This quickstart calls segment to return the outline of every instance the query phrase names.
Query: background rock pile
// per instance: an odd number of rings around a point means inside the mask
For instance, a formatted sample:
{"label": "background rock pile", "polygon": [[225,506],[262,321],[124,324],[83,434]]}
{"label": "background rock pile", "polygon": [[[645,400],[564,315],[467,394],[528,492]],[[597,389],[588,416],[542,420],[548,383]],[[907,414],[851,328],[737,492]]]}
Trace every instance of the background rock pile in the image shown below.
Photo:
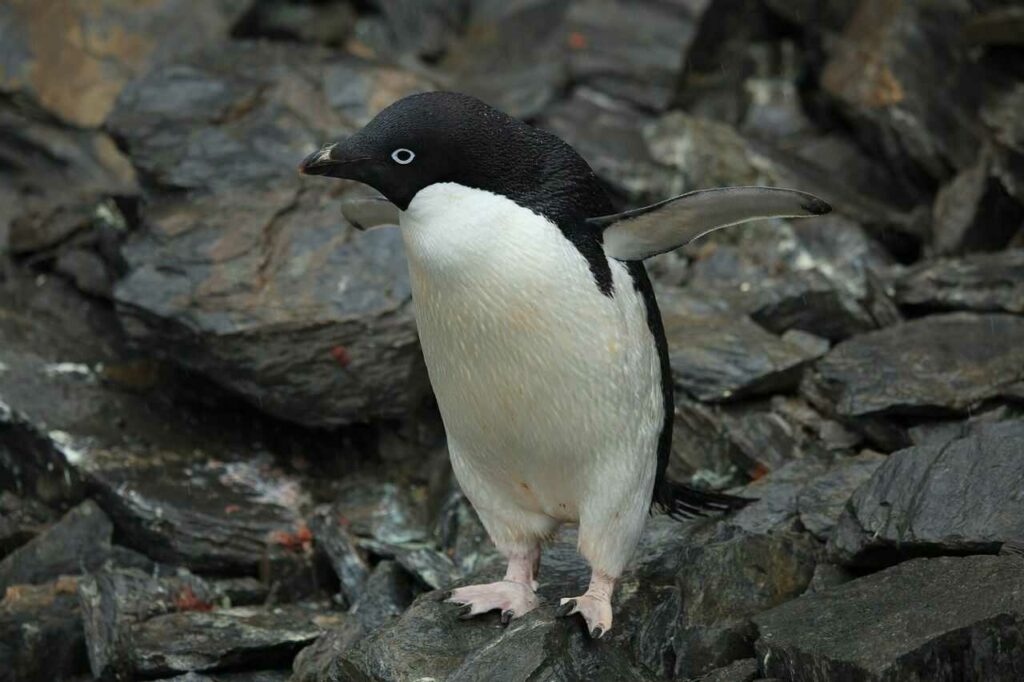
{"label": "background rock pile", "polygon": [[[1024,674],[1024,7],[999,0],[643,0],[290,0],[10,0],[0,13],[0,680],[663,680],[1022,680]],[[785,185],[817,193],[837,209],[827,218],[803,222],[770,221],[722,233],[651,262],[670,340],[678,403],[671,475],[759,499],[737,515],[685,525],[655,517],[617,595],[616,627],[602,642],[589,641],[578,622],[553,619],[552,601],[587,578],[567,528],[542,559],[542,607],[504,630],[495,616],[464,623],[433,597],[439,588],[498,575],[501,563],[452,478],[418,347],[401,240],[392,229],[359,234],[341,218],[340,203],[352,186],[298,177],[295,164],[322,142],[353,131],[403,94],[438,88],[466,91],[564,137],[588,159],[624,208],[702,187],[735,184]]]}

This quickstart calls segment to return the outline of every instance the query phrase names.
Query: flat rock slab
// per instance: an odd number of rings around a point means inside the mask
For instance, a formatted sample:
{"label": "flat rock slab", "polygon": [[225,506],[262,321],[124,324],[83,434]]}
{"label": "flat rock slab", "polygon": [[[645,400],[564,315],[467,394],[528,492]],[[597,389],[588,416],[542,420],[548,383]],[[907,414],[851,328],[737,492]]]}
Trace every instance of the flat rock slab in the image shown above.
{"label": "flat rock slab", "polygon": [[1018,557],[973,556],[960,558],[916,559],[820,593],[806,595],[753,618],[761,634],[756,644],[762,675],[784,679],[813,681],[852,680],[860,681],[879,680],[1010,681],[1024,678],[1024,562]]}
{"label": "flat rock slab", "polygon": [[797,496],[797,507],[801,523],[808,530],[821,540],[826,540],[850,498],[860,485],[869,479],[875,470],[888,459],[883,455],[872,451],[866,451],[857,456],[841,459],[826,472],[811,480]]}
{"label": "flat rock slab", "polygon": [[79,605],[75,597],[76,583],[75,578],[63,578],[44,585],[21,585],[9,588],[0,600],[0,682],[23,682],[37,680],[65,680],[88,669]]}
{"label": "flat rock slab", "polygon": [[933,310],[970,310],[982,312],[1006,312],[1018,314],[1024,313],[1024,250],[1017,249],[996,253],[975,254],[959,259],[943,259],[923,262],[898,274],[893,281],[894,297],[900,305]]}
{"label": "flat rock slab", "polygon": [[293,169],[306,154],[352,130],[390,101],[424,88],[426,83],[406,73],[294,44],[234,42],[150,71],[125,89],[107,123],[111,133],[121,142],[134,166],[150,180],[143,188],[142,229],[135,231],[122,250],[129,270],[113,292],[127,332],[152,351],[207,376],[270,414],[309,426],[335,426],[378,416],[403,416],[428,389],[412,316],[408,274],[400,235],[394,227],[360,233],[342,218],[341,205],[345,184],[300,176]]}
{"label": "flat rock slab", "polygon": [[[134,628],[132,632],[134,669],[140,676],[155,677],[187,672],[200,672],[241,667],[272,667],[276,665],[287,665],[298,651],[314,641],[323,631],[317,623],[317,610],[295,605],[265,608],[245,607],[208,611],[180,612],[154,617]],[[330,617],[320,622],[330,623]]]}
{"label": "flat rock slab", "polygon": [[111,539],[114,527],[105,513],[93,501],[87,501],[70,511],[58,522],[41,534],[0,561],[0,595],[11,585],[24,584],[36,584],[49,581],[64,575],[77,575],[97,568],[112,556]]}
{"label": "flat rock slab", "polygon": [[[271,454],[259,443],[263,427],[258,419],[190,408],[169,399],[177,390],[171,374],[150,362],[134,360],[116,348],[116,323],[107,313],[68,294],[67,287],[52,287],[60,281],[55,279],[35,290],[36,307],[0,306],[0,413],[0,476],[8,477],[16,491],[57,506],[80,503],[86,488],[105,513],[106,534],[98,526],[60,542],[55,549],[66,556],[74,549],[109,542],[111,521],[123,542],[157,560],[206,570],[253,574],[261,566],[302,559],[301,544],[293,542],[302,531],[308,497],[300,479],[277,468]],[[97,566],[103,559],[85,561],[78,551],[73,574]],[[97,318],[105,321],[97,330],[83,320]],[[52,293],[55,300],[45,310],[43,300]]]}
{"label": "flat rock slab", "polygon": [[964,412],[984,400],[1018,393],[1024,380],[1024,318],[1003,314],[950,313],[926,317],[855,337],[839,344],[817,363],[807,391],[831,402],[838,416],[852,419],[883,414],[936,415]]}
{"label": "flat rock slab", "polygon": [[937,553],[997,552],[1003,543],[1024,538],[1024,421],[975,425],[968,436],[945,443],[917,446],[892,453],[852,497],[829,542],[830,552],[845,563],[886,563],[900,557]]}
{"label": "flat rock slab", "polygon": [[746,318],[694,317],[681,317],[665,315],[665,326],[673,372],[677,384],[700,401],[714,402],[731,400],[747,396],[791,389],[799,383],[803,367],[818,355],[814,352],[776,337]]}

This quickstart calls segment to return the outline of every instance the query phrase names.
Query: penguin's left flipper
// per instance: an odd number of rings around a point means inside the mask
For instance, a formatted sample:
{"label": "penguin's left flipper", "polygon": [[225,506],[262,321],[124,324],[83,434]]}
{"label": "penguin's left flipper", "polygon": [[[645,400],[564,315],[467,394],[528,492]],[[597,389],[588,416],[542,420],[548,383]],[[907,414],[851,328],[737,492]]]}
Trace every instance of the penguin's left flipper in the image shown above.
{"label": "penguin's left flipper", "polygon": [[796,190],[751,186],[719,188],[694,191],[649,206],[611,215],[591,218],[587,222],[603,229],[603,242],[606,255],[617,260],[628,261],[640,260],[675,249],[717,229],[756,219],[777,217],[786,218],[808,217],[826,214],[832,210],[830,205],[814,195]]}

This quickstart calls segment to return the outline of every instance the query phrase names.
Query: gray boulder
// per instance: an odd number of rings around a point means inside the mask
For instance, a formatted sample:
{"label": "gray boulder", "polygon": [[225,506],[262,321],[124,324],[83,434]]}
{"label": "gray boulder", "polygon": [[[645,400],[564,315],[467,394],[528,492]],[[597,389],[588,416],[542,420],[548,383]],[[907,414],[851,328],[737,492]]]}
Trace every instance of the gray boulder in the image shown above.
{"label": "gray boulder", "polygon": [[909,556],[942,553],[997,553],[1003,543],[1024,538],[1024,457],[1024,421],[976,425],[966,437],[939,444],[917,446],[893,453],[855,493],[829,541],[830,554],[846,563],[863,564],[888,563]]}
{"label": "gray boulder", "polygon": [[809,594],[754,617],[760,635],[756,645],[761,675],[809,681],[854,680],[873,681],[906,680],[1009,681],[1021,679],[1024,669],[1024,564],[1019,557],[976,557],[917,559],[819,593]]}
{"label": "gray boulder", "polygon": [[339,185],[301,177],[290,169],[319,144],[348,132],[389,101],[423,87],[423,82],[395,71],[293,45],[237,43],[153,70],[124,90],[107,124],[145,177],[142,229],[133,234],[123,250],[130,272],[114,289],[119,313],[127,332],[141,345],[234,391],[271,414],[309,426],[334,426],[379,416],[402,416],[426,392],[426,382],[411,313],[409,282],[399,233],[393,227],[360,234],[341,218]]}

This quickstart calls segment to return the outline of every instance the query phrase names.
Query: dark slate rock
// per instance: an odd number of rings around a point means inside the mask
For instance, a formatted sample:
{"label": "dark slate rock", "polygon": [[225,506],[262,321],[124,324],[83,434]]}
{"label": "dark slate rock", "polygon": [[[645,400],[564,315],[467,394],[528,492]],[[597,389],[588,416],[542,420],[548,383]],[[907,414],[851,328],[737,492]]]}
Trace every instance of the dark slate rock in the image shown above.
{"label": "dark slate rock", "polygon": [[[959,0],[945,0],[924,5],[918,3],[894,5],[873,1],[860,3],[839,40],[835,40],[821,77],[821,89],[833,97],[858,130],[861,137],[879,146],[891,165],[920,184],[947,177],[950,167],[963,168],[973,161],[980,142],[980,128],[972,123],[985,79],[975,61],[970,58],[958,37],[970,12],[970,4]],[[940,89],[934,86],[940,79],[948,85]]]}
{"label": "dark slate rock", "polygon": [[303,46],[236,42],[148,72],[125,90],[107,124],[147,180],[141,214],[143,228],[132,234],[123,251],[130,272],[114,289],[119,315],[129,334],[148,349],[207,376],[273,415],[311,426],[334,426],[375,416],[403,416],[426,392],[426,380],[411,314],[408,277],[400,236],[395,228],[359,233],[341,218],[339,186],[285,171],[324,141],[345,134],[395,98],[423,88],[423,81],[393,68],[379,67]]}
{"label": "dark slate rock", "polygon": [[203,674],[191,672],[170,678],[163,678],[163,682],[288,682],[291,678],[291,673],[285,670],[277,670],[275,671],[251,671],[232,673],[225,673]]}
{"label": "dark slate rock", "polygon": [[463,35],[450,47],[444,58],[437,66],[435,77],[447,89],[473,95],[517,118],[530,119],[537,117],[561,95],[569,76],[564,49],[564,19],[569,3],[564,0],[531,0],[524,2],[472,2]]}
{"label": "dark slate rock", "polygon": [[977,433],[977,428],[982,425],[1014,420],[1024,419],[1024,408],[1016,404],[1003,404],[987,409],[972,411],[966,419],[938,419],[919,422],[906,430],[912,445],[943,445],[951,441]]}
{"label": "dark slate rock", "polygon": [[20,584],[38,584],[52,580],[62,575],[76,575],[98,568],[111,556],[111,539],[113,528],[110,520],[94,502],[87,501],[71,510],[54,525],[0,561],[0,594],[10,586]]}
{"label": "dark slate rock", "polygon": [[[76,127],[97,127],[104,121],[125,84],[154,65],[227,37],[232,22],[247,3],[236,0],[205,2],[190,0],[161,0],[141,5],[130,0],[118,0],[104,4],[101,10],[82,3],[71,3],[55,14],[48,5],[33,3],[7,5],[0,13],[0,31],[5,43],[5,67],[0,76],[0,92],[26,97],[55,116]],[[54,50],[59,50],[61,59],[54,59]],[[178,21],[185,15],[188,21]]]}
{"label": "dark slate rock", "polygon": [[826,540],[851,496],[858,487],[870,478],[873,473],[887,458],[883,455],[870,451],[866,451],[855,457],[843,458],[825,473],[811,480],[797,496],[797,507],[801,523],[820,540]]}
{"label": "dark slate rock", "polygon": [[[8,368],[0,374],[0,468],[6,485],[56,506],[79,503],[87,486],[118,530],[119,541],[158,561],[215,571],[253,574],[261,567],[270,569],[267,579],[273,580],[281,568],[308,565],[302,534],[308,495],[301,480],[280,470],[263,444],[268,428],[262,421],[214,406],[199,410],[172,401],[181,391],[173,375],[150,363],[131,358],[118,344],[117,324],[103,308],[84,301],[52,277],[42,288],[33,286],[32,304],[22,301],[18,293],[0,303],[0,361]],[[100,542],[100,535],[92,532],[90,542]]]}
{"label": "dark slate rock", "polygon": [[975,163],[961,171],[937,192],[932,210],[932,248],[934,252],[944,255],[983,251],[994,251],[1004,248],[1021,229],[1024,219],[1024,203],[1012,196],[998,170],[994,167],[993,152],[984,148]]}
{"label": "dark slate rock", "polygon": [[554,104],[538,122],[539,127],[549,130],[573,146],[607,184],[631,205],[642,205],[655,202],[681,193],[687,189],[677,171],[652,157],[645,139],[644,128],[651,120],[647,114],[592,89],[580,87],[574,90],[568,98]]}
{"label": "dark slate rock", "polygon": [[310,522],[310,526],[316,549],[325,555],[340,584],[340,593],[343,598],[345,605],[353,603],[365,584],[370,570],[366,561],[354,540],[339,518],[328,505],[317,509]]}
{"label": "dark slate rock", "polygon": [[343,45],[355,28],[356,12],[352,5],[342,0],[329,0],[325,2],[276,2],[272,0],[256,0],[233,28],[232,36],[248,38],[259,37],[280,40],[289,40],[335,46]]}
{"label": "dark slate rock", "polygon": [[795,151],[785,151],[772,143],[747,137],[728,124],[673,110],[644,128],[644,135],[651,158],[669,170],[682,191],[727,185],[768,185],[800,188],[823,198],[833,206],[837,215],[864,223],[880,236],[887,230],[920,238],[904,207],[885,193],[885,184],[878,184],[872,177],[853,185],[847,172],[835,172],[822,166],[833,153],[824,154],[812,146],[813,138],[807,141],[806,158]]}
{"label": "dark slate rock", "polygon": [[[127,159],[120,153],[109,136],[100,132],[70,128],[51,120],[38,120],[36,112],[7,101],[0,101],[0,188],[0,254],[26,255],[52,249],[98,222],[100,214],[111,209],[107,196],[132,196],[137,193],[135,173]],[[4,31],[0,20],[0,35]]]}
{"label": "dark slate rock", "polygon": [[[653,680],[630,663],[620,650],[591,641],[578,624],[570,620],[555,618],[553,607],[541,607],[503,629],[495,624],[467,623],[452,624],[451,607],[428,597],[418,600],[396,625],[372,635],[347,653],[341,664],[342,679],[398,680],[417,676],[427,669],[435,676],[450,680],[522,680],[532,677],[555,680]],[[402,652],[396,656],[388,652]]]}
{"label": "dark slate rock", "polygon": [[8,491],[0,491],[0,559],[41,533],[57,516],[51,509],[33,499],[20,497]]}
{"label": "dark slate rock", "polygon": [[970,255],[960,259],[942,259],[923,262],[898,274],[893,283],[894,297],[900,305],[927,310],[970,310],[982,312],[1006,312],[1020,314],[1024,313],[1024,250],[1010,250],[998,253]]}
{"label": "dark slate rock", "polygon": [[286,606],[282,607],[226,607],[230,586],[205,581],[186,572],[172,577],[154,578],[137,571],[100,571],[80,582],[79,593],[85,624],[90,666],[94,675],[106,679],[131,679],[236,667],[287,667],[296,651],[319,636],[320,624],[326,627],[337,624],[337,617],[319,607]]}
{"label": "dark slate rock", "polygon": [[[646,110],[663,111],[669,107],[682,66],[682,56],[688,48],[695,32],[695,24],[706,3],[698,1],[662,3],[656,2],[627,2],[620,0],[603,0],[599,2],[573,3],[569,12],[562,41],[568,46],[570,73],[573,81],[630,102]],[[620,30],[625,25],[630,27],[629,31]]]}
{"label": "dark slate rock", "polygon": [[316,639],[321,633],[316,610],[295,605],[263,608],[244,607],[207,611],[178,612],[154,617],[133,628],[133,666],[139,675],[152,677],[192,671],[200,672],[236,667],[270,668],[281,665],[287,666],[298,651]]}
{"label": "dark slate rock", "polygon": [[1017,557],[976,557],[917,559],[821,593],[810,594],[754,617],[760,633],[756,646],[762,673],[788,679],[815,680],[1017,680],[1024,674],[1024,582],[1020,579],[1024,563]]}
{"label": "dark slate rock", "polygon": [[781,340],[747,319],[712,318],[681,318],[666,314],[665,325],[674,376],[677,384],[697,399],[708,402],[727,401],[747,396],[793,389],[799,382],[803,367],[815,356],[799,346]]}
{"label": "dark slate rock", "polygon": [[729,492],[755,500],[728,519],[726,523],[750,533],[763,534],[782,529],[794,529],[799,514],[798,498],[801,491],[812,481],[828,471],[830,463],[827,457],[812,456],[795,460],[741,488],[734,489]]}
{"label": "dark slate rock", "polygon": [[847,440],[836,440],[830,432],[842,427],[825,419],[800,399],[776,396],[771,399],[714,405],[702,404],[679,393],[676,397],[675,423],[672,452],[669,462],[669,477],[705,483],[715,488],[729,487],[780,469],[791,461],[833,450],[845,451],[852,444]]}
{"label": "dark slate rock", "polygon": [[337,493],[337,499],[333,506],[333,513],[338,522],[345,526],[353,535],[384,543],[397,544],[427,540],[429,534],[425,508],[413,498],[424,493],[423,488],[410,485],[400,485],[394,482],[353,477],[343,482]]}
{"label": "dark slate rock", "polygon": [[756,659],[749,658],[739,660],[721,668],[719,668],[697,678],[698,682],[751,682],[757,677],[758,667]]}
{"label": "dark slate rock", "polygon": [[817,544],[805,535],[786,533],[759,535],[740,533],[730,539],[692,548],[684,553],[683,567],[677,578],[682,600],[681,624],[675,636],[676,677],[694,677],[753,654],[753,643],[756,633],[749,619],[752,615],[777,605],[802,593],[810,582],[818,554]]}
{"label": "dark slate rock", "polygon": [[[449,1],[443,0],[371,0],[368,4],[378,12],[380,16],[370,18],[377,26],[373,29],[363,26],[360,37],[371,38],[368,44],[382,55],[397,58],[406,55],[435,59],[443,54],[462,28],[462,20],[468,3],[464,0]],[[372,30],[371,36],[365,35],[368,30]]]}
{"label": "dark slate rock", "polygon": [[996,553],[1002,543],[1024,537],[1024,460],[1019,456],[1024,449],[1024,422],[1018,421],[978,425],[971,435],[948,443],[913,447],[893,453],[854,494],[829,543],[830,552],[845,563],[885,564],[903,557],[939,553]]}
{"label": "dark slate rock", "polygon": [[413,584],[408,573],[395,562],[386,560],[377,564],[356,604],[352,607],[340,627],[325,632],[315,643],[301,651],[296,658],[293,666],[295,682],[312,682],[343,679],[341,669],[343,655],[359,641],[398,618],[413,600]]}
{"label": "dark slate rock", "polygon": [[88,670],[80,611],[75,595],[76,586],[74,578],[61,578],[55,582],[42,585],[21,585],[8,588],[0,603],[0,682],[26,682],[34,680],[63,680]]}
{"label": "dark slate rock", "polygon": [[855,337],[837,345],[816,366],[807,389],[831,403],[838,417],[852,419],[881,414],[939,415],[963,412],[985,400],[1014,392],[1014,386],[1024,379],[1024,319],[1010,315],[953,313],[927,317]]}

